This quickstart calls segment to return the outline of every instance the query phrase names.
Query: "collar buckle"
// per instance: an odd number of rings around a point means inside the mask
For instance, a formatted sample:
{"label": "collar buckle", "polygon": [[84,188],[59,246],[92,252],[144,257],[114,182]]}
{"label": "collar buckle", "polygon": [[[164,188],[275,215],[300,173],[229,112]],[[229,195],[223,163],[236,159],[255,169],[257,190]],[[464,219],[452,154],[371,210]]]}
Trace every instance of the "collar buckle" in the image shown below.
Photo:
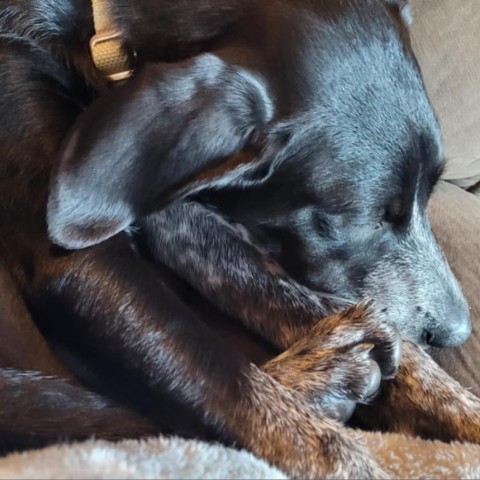
{"label": "collar buckle", "polygon": [[122,43],[120,30],[111,29],[95,34],[90,41],[90,50],[93,61],[96,67],[108,81],[113,82],[124,80],[129,78],[133,75],[134,71],[130,55],[126,51]]}

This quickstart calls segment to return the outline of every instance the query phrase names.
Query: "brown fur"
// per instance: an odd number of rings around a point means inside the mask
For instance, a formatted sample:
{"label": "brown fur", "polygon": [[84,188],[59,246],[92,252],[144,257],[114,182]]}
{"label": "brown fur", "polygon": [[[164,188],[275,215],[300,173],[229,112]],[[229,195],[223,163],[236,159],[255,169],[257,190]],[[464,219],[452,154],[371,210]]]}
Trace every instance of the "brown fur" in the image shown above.
{"label": "brown fur", "polygon": [[[366,392],[371,386],[368,382],[375,364],[372,359],[376,358],[383,367],[383,374],[393,376],[394,367],[400,359],[395,330],[374,320],[367,305],[361,305],[344,313],[328,317],[316,325],[309,336],[297,342],[288,350],[265,364],[262,369],[289,390],[284,390],[270,378],[253,368],[249,378],[253,383],[250,412],[256,412],[252,417],[254,425],[246,424],[246,428],[259,432],[260,442],[247,446],[256,454],[296,477],[305,478],[331,477],[338,478],[389,478],[373,460],[374,456],[364,445],[359,434],[326,417],[338,415],[322,405],[322,399],[337,395],[340,406],[349,399],[361,403],[370,400]],[[427,353],[407,339],[404,339],[399,370],[395,378],[384,382],[382,393],[371,406],[358,408],[357,415],[363,418],[370,427],[382,427],[387,431],[447,441],[460,441],[480,444],[480,400],[463,388],[439,367]],[[306,459],[305,463],[297,464],[300,452]],[[270,403],[273,396],[282,401]]]}
{"label": "brown fur", "polygon": [[406,339],[403,343],[404,352],[397,376],[394,380],[385,382],[382,394],[371,408],[361,409],[360,414],[364,420],[389,431],[421,436],[425,438],[467,442],[480,444],[480,400],[463,387],[436,364],[434,360],[419,347]]}
{"label": "brown fur", "polygon": [[386,379],[394,375],[400,359],[398,336],[394,328],[375,319],[368,305],[360,305],[342,313],[328,317],[317,323],[310,335],[300,340],[289,349],[265,365],[264,370],[285,386],[300,393],[306,402],[312,405],[325,415],[344,421],[350,417],[356,403],[365,403],[377,392],[382,375]]}
{"label": "brown fur", "polygon": [[[244,436],[242,443],[255,454],[271,463],[295,478],[388,478],[373,459],[359,435],[342,427],[342,425],[321,415],[303,402],[301,398],[279,384],[269,376],[252,366],[249,377],[252,387],[252,395],[246,399],[247,405],[238,412],[243,416],[235,422],[244,425]],[[256,432],[255,439],[251,435],[252,431]],[[244,416],[245,411],[249,412],[249,416]]]}

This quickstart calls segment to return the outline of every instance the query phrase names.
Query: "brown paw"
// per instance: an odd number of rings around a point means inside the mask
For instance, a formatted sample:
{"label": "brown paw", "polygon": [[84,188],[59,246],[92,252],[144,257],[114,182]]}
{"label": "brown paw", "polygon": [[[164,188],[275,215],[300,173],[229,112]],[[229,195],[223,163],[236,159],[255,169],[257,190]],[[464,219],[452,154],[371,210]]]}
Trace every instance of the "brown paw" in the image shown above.
{"label": "brown paw", "polygon": [[288,350],[264,366],[266,371],[285,386],[298,392],[308,404],[312,405],[326,416],[343,422],[349,419],[353,412],[357,403],[367,403],[372,400],[379,388],[382,378],[392,378],[397,370],[401,354],[401,342],[400,337],[394,328],[374,318],[371,309],[366,305],[361,305],[341,313],[321,320],[313,329],[309,337],[298,342]]}
{"label": "brown paw", "polygon": [[396,328],[388,324],[382,319],[376,318],[369,303],[362,303],[345,311],[321,320],[313,329],[311,335],[316,338],[319,344],[324,348],[340,349],[350,346],[361,344],[369,344],[374,345],[370,355],[377,363],[384,379],[395,378],[401,358],[401,337]]}

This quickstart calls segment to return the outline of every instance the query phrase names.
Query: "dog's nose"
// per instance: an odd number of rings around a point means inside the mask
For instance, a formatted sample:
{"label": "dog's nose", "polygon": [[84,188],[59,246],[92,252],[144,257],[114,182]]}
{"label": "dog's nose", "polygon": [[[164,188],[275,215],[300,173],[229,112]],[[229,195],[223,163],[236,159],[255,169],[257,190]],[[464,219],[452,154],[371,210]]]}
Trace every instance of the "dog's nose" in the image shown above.
{"label": "dog's nose", "polygon": [[454,313],[455,317],[450,317],[450,322],[435,327],[426,332],[426,341],[428,345],[435,347],[452,347],[457,346],[465,342],[471,334],[472,328],[468,307],[465,307],[460,313],[458,310]]}

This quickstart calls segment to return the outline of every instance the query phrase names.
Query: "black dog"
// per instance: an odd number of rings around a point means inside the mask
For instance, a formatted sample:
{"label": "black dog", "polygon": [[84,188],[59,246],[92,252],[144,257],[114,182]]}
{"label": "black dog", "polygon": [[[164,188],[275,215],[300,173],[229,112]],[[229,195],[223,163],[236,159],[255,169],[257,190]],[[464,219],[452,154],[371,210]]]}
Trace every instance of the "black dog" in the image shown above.
{"label": "black dog", "polygon": [[[53,240],[69,248],[83,247],[103,241],[179,195],[210,207],[231,221],[243,225],[252,237],[298,281],[319,292],[350,301],[374,297],[378,312],[419,342],[442,347],[463,342],[470,332],[467,305],[433,238],[425,212],[426,203],[443,167],[439,130],[424,91],[422,81],[408,44],[406,30],[395,7],[389,11],[377,2],[271,2],[253,2],[244,17],[205,54],[177,64],[148,65],[129,85],[101,98],[77,123],[61,156],[61,165],[50,198],[49,227]],[[244,154],[219,171],[203,173],[208,166],[247,145],[261,144],[261,150]],[[186,267],[200,270],[186,274],[197,277],[200,289],[209,289],[200,273],[216,267],[192,259]],[[160,255],[177,270],[185,260],[172,251]],[[157,233],[170,235],[180,221],[175,214],[173,224]],[[194,248],[196,256],[208,257],[210,249]],[[219,269],[232,264],[219,258]],[[186,232],[187,241],[200,233]],[[159,238],[159,250],[165,251],[164,240]],[[249,296],[240,291],[241,301]],[[193,222],[198,230],[202,222]]]}
{"label": "black dog", "polygon": [[[48,205],[48,228],[53,241],[69,248],[99,246],[68,254],[49,245],[46,232],[47,181],[58,145],[82,107],[92,99],[84,82],[66,67],[58,51],[66,47],[68,59],[91,83],[99,82],[84,50],[92,31],[88,2],[30,2],[2,3],[2,95],[2,162],[1,253],[11,301],[5,304],[5,331],[14,305],[21,309],[25,327],[6,333],[3,350],[15,343],[32,352],[32,359],[14,352],[1,363],[6,367],[69,376],[38,335],[21,302],[25,302],[41,329],[99,370],[102,378],[126,375],[138,391],[117,394],[158,425],[217,435],[237,442],[296,476],[330,475],[377,476],[381,473],[352,435],[327,418],[348,416],[353,402],[366,400],[378,386],[378,370],[366,343],[378,344],[372,355],[386,376],[393,375],[398,357],[398,338],[386,319],[417,341],[443,346],[463,341],[470,331],[464,300],[430,233],[424,211],[428,197],[442,166],[438,130],[410,50],[398,7],[380,2],[195,2],[195,7],[171,2],[117,2],[116,16],[126,35],[126,43],[139,54],[139,62],[178,59],[178,63],[146,64],[126,86],[104,94],[80,117],[63,146]],[[66,435],[80,439],[93,433],[110,438],[151,433],[156,427],[67,383],[2,370],[2,436],[9,445],[41,444]],[[165,284],[158,270],[139,257],[129,235],[120,232],[142,218],[141,231],[155,257],[183,276],[214,303],[239,318],[278,347],[286,348],[310,333],[316,321],[340,307],[368,296],[376,299],[374,314],[363,307],[317,325],[306,348],[293,352],[305,365],[312,356],[318,366],[332,365],[344,372],[338,387],[329,386],[321,367],[306,373],[285,354],[259,370],[225,346]],[[315,390],[312,409],[311,392],[288,382],[294,373]],[[349,339],[332,325],[353,326],[359,334]],[[26,408],[24,422],[8,412]],[[62,391],[61,402],[48,402],[53,391]],[[335,348],[344,355],[316,355]],[[146,216],[175,201],[168,211]],[[72,420],[76,411],[90,421]]]}

